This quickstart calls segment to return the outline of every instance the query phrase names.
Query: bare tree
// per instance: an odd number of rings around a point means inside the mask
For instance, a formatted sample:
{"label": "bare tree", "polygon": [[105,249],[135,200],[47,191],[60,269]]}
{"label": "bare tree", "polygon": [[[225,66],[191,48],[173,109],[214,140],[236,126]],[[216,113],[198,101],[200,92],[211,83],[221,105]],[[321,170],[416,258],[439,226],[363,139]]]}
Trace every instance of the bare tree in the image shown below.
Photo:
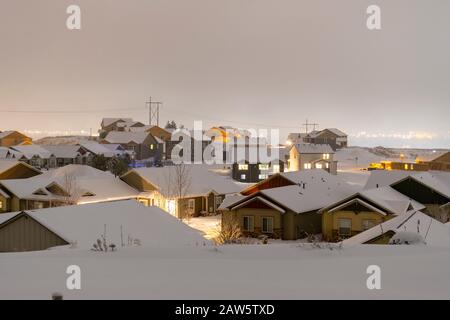
{"label": "bare tree", "polygon": [[184,214],[186,214],[185,218],[189,219],[192,214],[186,210],[186,204],[183,200],[186,196],[191,185],[191,175],[190,168],[183,163],[179,163],[170,168],[174,170],[173,171],[171,183],[171,191],[172,189],[171,195],[177,200],[178,204],[178,215],[181,220]]}
{"label": "bare tree", "polygon": [[65,205],[75,205],[81,196],[81,191],[77,184],[76,178],[73,174],[66,173],[63,178],[63,183],[62,187],[64,192],[63,196],[64,200],[63,201]]}

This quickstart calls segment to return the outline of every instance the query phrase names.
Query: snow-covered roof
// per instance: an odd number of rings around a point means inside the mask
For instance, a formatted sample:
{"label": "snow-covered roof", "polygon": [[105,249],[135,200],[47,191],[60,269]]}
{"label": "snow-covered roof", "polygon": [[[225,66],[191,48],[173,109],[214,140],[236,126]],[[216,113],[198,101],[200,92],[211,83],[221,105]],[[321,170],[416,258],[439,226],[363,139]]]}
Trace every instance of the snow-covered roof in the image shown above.
{"label": "snow-covered roof", "polygon": [[51,157],[52,153],[46,149],[45,150],[42,146],[36,145],[19,145],[21,146],[16,146],[9,148],[14,151],[15,151],[25,158],[30,159],[34,157],[39,157],[43,159],[47,159]]}
{"label": "snow-covered roof", "polygon": [[150,134],[151,133],[145,132],[132,132],[110,131],[107,136],[103,139],[109,143],[122,144],[127,144],[131,142],[133,142],[137,144],[141,144],[147,139]]}
{"label": "snow-covered roof", "polygon": [[27,164],[16,160],[6,159],[0,159],[0,173],[4,172],[16,166],[25,166],[38,173],[40,173],[41,172],[37,169]]}
{"label": "snow-covered roof", "polygon": [[106,145],[107,144],[101,144],[97,142],[93,141],[85,141],[78,144],[81,146],[85,149],[93,154],[98,155],[103,155],[108,158],[115,156],[115,152],[111,151]]}
{"label": "snow-covered roof", "polygon": [[[211,192],[215,192],[219,194],[231,194],[240,192],[243,187],[233,181],[230,177],[226,177],[215,173],[210,170],[209,166],[205,165],[185,165],[187,179],[184,179],[187,181],[184,193],[186,197],[199,196],[205,195]],[[174,190],[176,175],[176,170],[175,166],[168,166],[162,167],[139,168],[129,171],[126,175],[132,172],[136,173],[159,190],[165,197],[174,196]]]}
{"label": "snow-covered roof", "polygon": [[128,127],[127,130],[131,132],[146,132],[155,126],[151,125],[145,125],[141,127]]}
{"label": "snow-covered roof", "polygon": [[57,158],[71,158],[73,159],[80,155],[80,146],[74,145],[44,145],[43,148],[47,150]]}
{"label": "snow-covered roof", "polygon": [[0,159],[3,159],[7,157],[9,150],[9,148],[4,147],[0,147]]}
{"label": "snow-covered roof", "polygon": [[64,200],[63,196],[52,193],[47,187],[56,184],[63,190],[71,194],[75,199],[77,203],[86,203],[117,200],[135,198],[140,193],[118,178],[116,178],[111,174],[86,165],[68,165],[57,169],[49,171],[37,176],[25,179],[0,180],[0,184],[21,199],[48,200]]}
{"label": "snow-covered roof", "polygon": [[[409,198],[389,186],[385,187],[363,190],[352,195],[344,199],[340,199],[339,201],[328,206],[322,209],[322,211],[327,211],[332,212],[337,210],[354,202],[358,202],[364,206],[368,207],[371,209],[384,215],[389,214],[400,215],[412,209],[417,210],[421,210],[425,208],[425,206],[416,201]],[[382,209],[381,211],[367,202],[373,203]]]}
{"label": "snow-covered roof", "polygon": [[[123,242],[126,247],[129,238],[137,239],[144,248],[149,246],[158,248],[201,245],[209,242],[202,237],[198,231],[191,228],[174,217],[156,207],[146,207],[133,200],[103,203],[69,206],[35,210],[25,212],[31,217],[70,243],[76,242],[79,249],[91,249],[93,245],[104,233],[106,225],[106,239],[108,243],[114,243],[119,251]],[[0,225],[20,213],[10,213],[0,217]]]}
{"label": "snow-covered roof", "polygon": [[386,232],[393,231],[394,233],[406,231],[417,233],[419,227],[419,233],[425,240],[428,245],[446,245],[450,244],[450,229],[442,223],[419,211],[411,210],[395,217],[379,225],[375,226],[344,241],[344,245],[352,245],[363,244],[386,233]]}
{"label": "snow-covered roof", "polygon": [[334,152],[330,145],[326,144],[314,144],[304,143],[300,143],[298,144],[294,144],[293,147],[295,147],[300,154],[334,154]]}
{"label": "snow-covered roof", "polygon": [[18,133],[24,136],[23,134],[17,131],[11,130],[6,131],[0,132],[0,139],[2,139],[12,134],[17,133]]}
{"label": "snow-covered roof", "polygon": [[437,171],[417,172],[394,170],[376,170],[371,172],[370,176],[364,189],[371,189],[386,186],[391,186],[405,179],[410,178],[436,191],[442,195],[450,198],[450,172]]}
{"label": "snow-covered roof", "polygon": [[347,134],[346,134],[340,130],[336,128],[328,128],[318,131],[313,131],[308,134],[309,137],[314,138],[320,136],[323,132],[327,130],[339,137],[347,137]]}
{"label": "snow-covered roof", "polygon": [[280,173],[280,175],[285,177],[296,184],[296,185],[275,188],[262,190],[245,197],[245,196],[226,199],[225,204],[221,205],[221,209],[228,208],[232,208],[240,203],[256,196],[262,195],[272,200],[277,204],[294,212],[301,213],[319,210],[328,205],[337,201],[345,198],[355,193],[356,188],[346,183],[337,176],[331,175],[323,170],[308,170],[298,172]]}
{"label": "snow-covered roof", "polygon": [[423,162],[427,162],[435,160],[449,152],[447,151],[433,151],[431,152],[426,153],[422,153],[415,159],[418,161]]}
{"label": "snow-covered roof", "polygon": [[105,127],[110,125],[118,121],[129,123],[133,122],[133,119],[129,118],[103,118],[102,122],[102,126]]}

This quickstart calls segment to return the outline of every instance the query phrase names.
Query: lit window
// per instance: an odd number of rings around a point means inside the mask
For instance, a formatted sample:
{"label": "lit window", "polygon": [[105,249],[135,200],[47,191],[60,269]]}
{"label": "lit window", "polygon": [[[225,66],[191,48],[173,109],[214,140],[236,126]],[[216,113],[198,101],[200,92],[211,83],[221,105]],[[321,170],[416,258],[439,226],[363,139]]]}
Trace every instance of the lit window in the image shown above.
{"label": "lit window", "polygon": [[304,169],[311,169],[312,167],[311,163],[305,163],[304,165]]}
{"label": "lit window", "polygon": [[325,166],[328,170],[329,167],[329,163],[326,163]]}
{"label": "lit window", "polygon": [[280,165],[278,164],[274,164],[273,167],[273,173],[279,173],[280,171]]}
{"label": "lit window", "polygon": [[150,147],[151,150],[154,150],[154,144],[151,144]]}
{"label": "lit window", "polygon": [[253,232],[254,230],[254,217],[252,216],[244,216],[243,219],[243,230],[246,231]]}
{"label": "lit window", "polygon": [[170,214],[175,215],[176,213],[176,200],[168,200],[167,203],[167,210]]}
{"label": "lit window", "polygon": [[273,233],[273,218],[271,217],[263,217],[262,220],[262,232],[265,233]]}
{"label": "lit window", "polygon": [[3,201],[0,200],[0,210],[4,209],[3,208]]}
{"label": "lit window", "polygon": [[375,221],[374,220],[370,220],[366,219],[364,220],[362,220],[362,230],[364,231],[370,229],[376,225]]}
{"label": "lit window", "polygon": [[414,170],[414,165],[412,163],[410,166],[410,170]]}
{"label": "lit window", "polygon": [[259,174],[259,178],[260,180],[264,180],[268,178],[268,175],[266,174]]}
{"label": "lit window", "polygon": [[351,219],[340,219],[339,222],[339,228],[338,233],[339,231],[339,236],[346,237],[352,236],[351,235]]}
{"label": "lit window", "polygon": [[243,171],[246,170],[244,171],[248,170],[248,164],[239,164],[238,169]]}
{"label": "lit window", "polygon": [[317,169],[322,169],[323,167],[324,166],[320,163],[317,163],[316,166]]}
{"label": "lit window", "polygon": [[267,164],[259,164],[259,170],[264,171],[270,170],[269,169],[269,165]]}
{"label": "lit window", "polygon": [[330,154],[323,154],[323,159],[328,160],[330,159]]}
{"label": "lit window", "polygon": [[404,166],[405,170],[408,170],[409,168],[408,164],[405,164]]}
{"label": "lit window", "polygon": [[241,174],[241,180],[245,180],[246,179],[246,175],[245,174]]}

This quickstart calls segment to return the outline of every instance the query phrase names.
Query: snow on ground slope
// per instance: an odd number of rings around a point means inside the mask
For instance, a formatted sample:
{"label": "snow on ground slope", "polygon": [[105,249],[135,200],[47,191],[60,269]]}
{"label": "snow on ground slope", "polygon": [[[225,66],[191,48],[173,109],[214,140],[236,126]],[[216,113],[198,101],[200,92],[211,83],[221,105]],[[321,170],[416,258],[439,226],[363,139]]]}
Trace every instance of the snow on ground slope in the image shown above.
{"label": "snow on ground slope", "polygon": [[217,231],[220,230],[221,223],[221,219],[222,215],[217,215],[211,216],[190,218],[189,221],[184,222],[192,228],[198,230],[203,234],[205,238],[210,239],[215,238],[213,237],[217,236]]}
{"label": "snow on ground slope", "polygon": [[[87,251],[63,250],[14,254],[0,254],[0,299],[49,299],[53,291],[61,292],[65,299],[279,299],[341,299],[345,298],[368,299],[391,299],[395,298],[410,299],[450,299],[450,280],[446,266],[450,265],[449,248],[439,248],[427,246],[360,246],[333,250],[325,249],[313,249],[305,245],[274,244],[270,245],[233,245],[218,247],[156,248],[136,247],[105,254]],[[76,264],[81,268],[81,290],[70,291],[65,288],[67,276],[66,267]],[[367,275],[366,270],[369,265],[378,265],[381,269],[381,290],[368,290],[366,286]]]}

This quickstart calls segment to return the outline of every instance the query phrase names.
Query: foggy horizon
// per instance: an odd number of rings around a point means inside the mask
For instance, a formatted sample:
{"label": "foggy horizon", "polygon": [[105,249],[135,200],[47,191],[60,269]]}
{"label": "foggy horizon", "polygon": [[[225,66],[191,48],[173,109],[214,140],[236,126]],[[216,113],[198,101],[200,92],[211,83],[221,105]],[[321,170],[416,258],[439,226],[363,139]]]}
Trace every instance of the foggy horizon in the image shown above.
{"label": "foggy horizon", "polygon": [[[421,148],[450,148],[450,129],[448,123],[450,115],[450,44],[448,40],[450,1],[436,0],[432,4],[417,0],[376,1],[382,11],[382,30],[372,32],[366,28],[366,9],[373,1],[350,0],[337,3],[328,1],[212,0],[137,0],[124,3],[120,1],[67,1],[43,0],[38,2],[3,0],[0,6],[0,36],[2,43],[0,54],[0,116],[2,120],[0,131],[19,130],[36,137],[56,135],[97,133],[102,117],[129,117],[148,123],[148,111],[145,104],[149,97],[162,102],[161,127],[170,119],[191,129],[194,121],[202,120],[205,126],[230,125],[241,128],[279,128],[282,140],[291,132],[305,132],[303,125],[306,119],[319,124],[319,129],[338,128],[349,135],[349,145]],[[71,31],[66,28],[66,9],[71,4],[80,5],[82,12],[82,31]]]}

